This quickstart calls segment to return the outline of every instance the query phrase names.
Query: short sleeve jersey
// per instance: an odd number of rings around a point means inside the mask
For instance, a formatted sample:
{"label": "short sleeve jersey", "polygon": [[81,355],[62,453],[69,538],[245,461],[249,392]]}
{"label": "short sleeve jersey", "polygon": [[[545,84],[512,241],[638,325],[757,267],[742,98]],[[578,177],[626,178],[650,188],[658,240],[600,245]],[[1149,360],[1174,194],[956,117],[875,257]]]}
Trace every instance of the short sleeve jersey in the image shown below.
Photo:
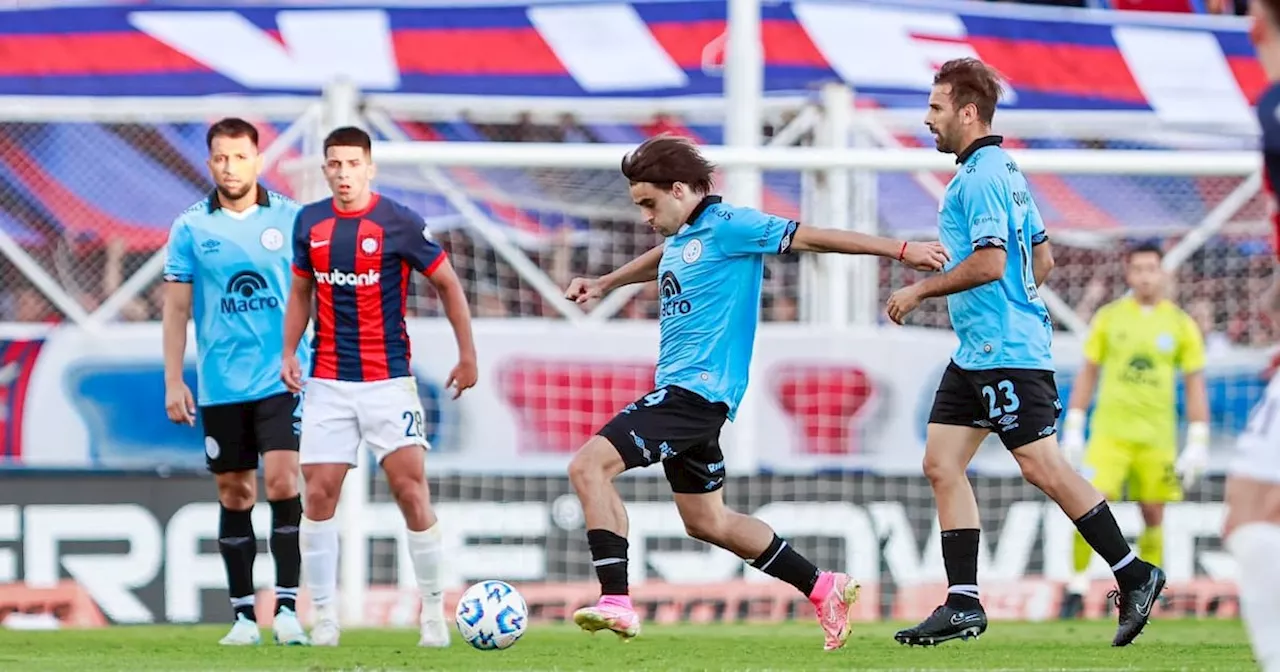
{"label": "short sleeve jersey", "polygon": [[[257,203],[240,214],[221,208],[215,193],[187,209],[173,222],[167,243],[163,276],[166,281],[192,284],[197,357],[197,405],[208,406],[252,401],[287,392],[281,378],[284,311],[290,285],[291,238],[299,206],[293,200],[259,186]],[[306,352],[298,353],[306,362]]]}
{"label": "short sleeve jersey", "polygon": [[948,296],[949,316],[960,343],[952,358],[958,367],[971,371],[1004,368],[1054,370],[1051,352],[1052,322],[1035,283],[1031,248],[1048,240],[1045,226],[1031,195],[1027,181],[1009,154],[1002,149],[1000,135],[979,139],[956,159],[960,167],[948,186],[939,210],[940,240],[952,255],[945,270],[952,270],[979,249],[998,247],[1007,251],[1004,275],[998,280]]}
{"label": "short sleeve jersey", "polygon": [[406,305],[413,271],[430,275],[446,260],[442,248],[434,241],[421,216],[392,199],[374,193],[371,203],[361,211],[340,211],[330,198],[307,205],[299,212],[293,240],[294,273],[316,280],[316,323],[312,377],[348,381],[373,381],[410,376],[410,341],[406,327]]}
{"label": "short sleeve jersey", "polygon": [[660,347],[655,386],[675,385],[697,393],[712,403],[726,403],[732,421],[748,385],[748,377],[760,307],[765,255],[787,254],[799,223],[749,208],[736,207],[723,203],[719,196],[707,196],[677,233],[666,240],[659,267],[660,313]]}
{"label": "short sleeve jersey", "polygon": [[1202,370],[1205,364],[1205,351],[1201,332],[1191,317],[1170,301],[1163,301],[1154,306],[1144,307],[1131,297],[1125,297],[1102,307],[1093,319],[1084,349],[1085,358],[1101,367],[1100,385],[1091,425],[1092,435],[1174,450],[1176,435],[1176,388],[1178,372],[1190,373]]}

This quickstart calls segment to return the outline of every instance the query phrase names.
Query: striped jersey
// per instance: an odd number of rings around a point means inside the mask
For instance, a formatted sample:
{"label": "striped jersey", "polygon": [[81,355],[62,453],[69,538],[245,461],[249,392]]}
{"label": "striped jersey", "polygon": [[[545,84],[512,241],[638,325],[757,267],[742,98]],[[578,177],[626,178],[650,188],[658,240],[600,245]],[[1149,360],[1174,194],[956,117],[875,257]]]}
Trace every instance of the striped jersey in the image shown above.
{"label": "striped jersey", "polygon": [[443,249],[433,241],[423,219],[404,205],[375,193],[369,205],[360,211],[344,212],[330,198],[307,205],[299,212],[294,231],[294,273],[316,280],[316,322],[311,377],[347,381],[373,381],[410,376],[410,341],[405,324],[407,299],[413,271],[432,274],[446,258]]}

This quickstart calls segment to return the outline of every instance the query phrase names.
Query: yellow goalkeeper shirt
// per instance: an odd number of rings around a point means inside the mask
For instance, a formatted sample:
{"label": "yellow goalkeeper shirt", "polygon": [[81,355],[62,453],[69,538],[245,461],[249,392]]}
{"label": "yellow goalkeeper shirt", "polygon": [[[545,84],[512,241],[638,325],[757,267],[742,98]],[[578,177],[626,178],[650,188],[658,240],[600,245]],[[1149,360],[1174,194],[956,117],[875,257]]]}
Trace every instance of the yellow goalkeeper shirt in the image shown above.
{"label": "yellow goalkeeper shirt", "polygon": [[1099,390],[1091,427],[1094,436],[1175,450],[1176,439],[1176,386],[1178,370],[1189,373],[1201,370],[1205,364],[1203,339],[1199,328],[1187,314],[1172,302],[1165,300],[1152,307],[1143,307],[1132,297],[1125,297],[1103,306],[1094,317],[1084,348],[1085,358],[1101,367]]}

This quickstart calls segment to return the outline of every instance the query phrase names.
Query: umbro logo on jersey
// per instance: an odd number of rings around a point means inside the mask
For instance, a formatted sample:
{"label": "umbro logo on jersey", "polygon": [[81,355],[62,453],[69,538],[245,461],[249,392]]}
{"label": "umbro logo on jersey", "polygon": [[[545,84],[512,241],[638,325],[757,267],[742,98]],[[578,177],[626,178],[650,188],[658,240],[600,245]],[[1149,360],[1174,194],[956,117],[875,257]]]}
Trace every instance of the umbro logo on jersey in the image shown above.
{"label": "umbro logo on jersey", "polygon": [[376,285],[380,280],[380,273],[376,271],[367,271],[363,273],[346,272],[336,270],[328,272],[315,272],[315,278],[317,283],[322,285],[359,287],[372,285]]}
{"label": "umbro logo on jersey", "polygon": [[280,302],[278,298],[270,294],[270,287],[265,277],[255,271],[241,271],[232,276],[226,287],[225,295],[220,302],[220,309],[223,314],[235,314],[280,308]]}

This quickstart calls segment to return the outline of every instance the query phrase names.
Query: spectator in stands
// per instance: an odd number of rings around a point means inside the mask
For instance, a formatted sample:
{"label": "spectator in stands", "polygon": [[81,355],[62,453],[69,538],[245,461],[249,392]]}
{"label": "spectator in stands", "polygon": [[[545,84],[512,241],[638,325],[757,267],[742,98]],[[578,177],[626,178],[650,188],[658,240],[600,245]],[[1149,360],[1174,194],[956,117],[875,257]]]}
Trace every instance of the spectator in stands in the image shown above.
{"label": "spectator in stands", "polygon": [[1206,356],[1210,358],[1221,354],[1231,349],[1231,341],[1225,332],[1217,328],[1212,304],[1207,298],[1199,297],[1190,302],[1187,306],[1187,311],[1202,332],[1204,339]]}

